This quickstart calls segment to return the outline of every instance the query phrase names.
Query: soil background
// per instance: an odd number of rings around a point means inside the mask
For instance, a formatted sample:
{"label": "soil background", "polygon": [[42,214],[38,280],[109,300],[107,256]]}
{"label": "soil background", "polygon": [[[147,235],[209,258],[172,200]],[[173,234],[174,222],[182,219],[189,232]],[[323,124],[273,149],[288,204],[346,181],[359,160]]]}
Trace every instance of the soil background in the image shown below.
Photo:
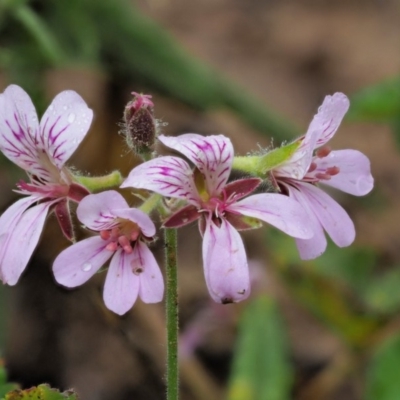
{"label": "soil background", "polygon": [[[143,0],[136,2],[142,11],[155,20],[178,40],[185,49],[258,97],[262,102],[301,127],[304,132],[325,95],[340,91],[350,96],[365,87],[394,76],[400,72],[400,2],[396,0],[241,0],[199,0],[191,2],[183,0]],[[68,243],[60,238],[54,245],[54,237],[60,237],[54,218],[50,218],[39,247],[18,286],[4,289],[2,295],[7,306],[7,324],[2,333],[5,343],[4,357],[11,378],[28,386],[44,381],[64,388],[75,387],[83,400],[152,400],[164,397],[164,305],[144,305],[139,302],[125,317],[119,318],[104,307],[101,295],[104,276],[100,274],[78,290],[68,291],[55,285],[51,273],[51,261]],[[180,278],[181,325],[184,333],[197,327],[202,336],[194,353],[186,341],[188,353],[182,357],[182,400],[225,399],[237,321],[242,305],[217,306],[210,302],[204,282],[201,261],[201,243],[196,226],[180,230]],[[292,298],[270,264],[263,234],[258,231],[244,234],[246,247],[262,287],[278,299],[289,334],[291,359],[296,371],[293,400],[362,400],[364,387],[363,377],[349,373],[325,374],[327,366],[338,365],[340,370],[346,370],[346,347],[342,340]],[[391,129],[386,124],[345,123],[330,144],[335,148],[357,148],[370,158],[377,191],[384,200],[384,206],[370,214],[345,195],[338,195],[356,224],[357,244],[369,245],[393,263],[400,262],[400,157]],[[56,71],[47,74],[48,98],[65,88],[77,90],[96,112],[92,132],[71,161],[78,169],[98,174],[118,167],[126,174],[137,160],[129,154],[118,133],[123,108],[134,88],[116,89],[112,78],[93,71]],[[230,112],[216,111],[202,113],[155,93],[156,115],[169,124],[163,128],[166,134],[197,133],[223,133],[232,138],[237,153],[244,154],[261,146],[270,146],[271,140],[251,129]],[[2,190],[0,204],[3,210],[15,197],[10,197],[18,172],[1,171]],[[160,239],[156,248],[157,257],[162,262],[163,245]],[[206,323],[207,329],[198,328]]]}

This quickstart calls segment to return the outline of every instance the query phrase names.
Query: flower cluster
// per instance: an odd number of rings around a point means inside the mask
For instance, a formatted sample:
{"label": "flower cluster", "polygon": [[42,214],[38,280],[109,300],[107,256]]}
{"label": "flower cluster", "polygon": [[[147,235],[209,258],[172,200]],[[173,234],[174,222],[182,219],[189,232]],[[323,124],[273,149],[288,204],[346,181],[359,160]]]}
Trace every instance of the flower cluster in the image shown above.
{"label": "flower cluster", "polygon": [[[125,133],[132,148],[147,160],[132,170],[119,188],[144,189],[171,200],[167,202],[153,202],[162,208],[162,227],[179,228],[197,220],[202,241],[202,252],[205,281],[212,299],[220,303],[238,302],[249,296],[250,282],[246,252],[239,231],[257,228],[265,222],[295,238],[302,259],[318,257],[326,248],[324,229],[338,246],[347,246],[353,242],[355,235],[354,225],[342,207],[318,186],[322,183],[358,196],[366,194],[374,187],[367,156],[355,150],[331,151],[325,144],[332,138],[349,106],[348,98],[340,92],[327,97],[314,118],[306,134],[290,144],[258,156],[236,157],[230,139],[222,135],[203,136],[191,133],[175,137],[160,135],[157,139],[165,146],[177,152],[182,156],[154,156],[152,151],[157,132],[150,96],[133,93],[134,99],[125,107],[124,119]],[[90,231],[96,234],[76,243],[64,250],[54,261],[53,270],[57,283],[70,288],[86,283],[103,265],[109,264],[104,290],[104,300],[107,307],[118,314],[126,314],[139,296],[146,304],[162,301],[164,289],[163,277],[157,262],[148,246],[155,238],[156,228],[149,214],[153,209],[130,207],[120,193],[105,187],[100,193],[92,194],[65,164],[87,133],[93,114],[79,95],[72,91],[65,91],[56,96],[39,123],[35,109],[28,95],[19,87],[11,85],[0,96],[0,149],[9,159],[27,172],[29,181],[19,183],[17,192],[26,196],[7,209],[0,218],[0,278],[5,284],[16,285],[39,240],[47,215],[54,211],[65,237],[75,241],[68,201],[78,202],[77,218]],[[248,174],[246,178],[230,181],[232,167]],[[273,192],[267,193],[264,187],[275,187]],[[259,185],[266,180],[272,185]]]}

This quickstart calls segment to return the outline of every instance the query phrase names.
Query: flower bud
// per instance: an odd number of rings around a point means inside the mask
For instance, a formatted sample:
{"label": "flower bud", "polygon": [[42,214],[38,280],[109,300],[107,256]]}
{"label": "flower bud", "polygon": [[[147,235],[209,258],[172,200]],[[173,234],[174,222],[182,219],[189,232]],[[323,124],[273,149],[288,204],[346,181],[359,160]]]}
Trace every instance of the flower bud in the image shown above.
{"label": "flower bud", "polygon": [[126,142],[130,149],[143,156],[151,152],[151,148],[155,142],[157,123],[156,119],[154,118],[153,103],[150,95],[139,94],[135,92],[132,92],[133,98],[125,107],[123,119],[124,121],[123,125],[124,127],[123,132],[126,138]]}

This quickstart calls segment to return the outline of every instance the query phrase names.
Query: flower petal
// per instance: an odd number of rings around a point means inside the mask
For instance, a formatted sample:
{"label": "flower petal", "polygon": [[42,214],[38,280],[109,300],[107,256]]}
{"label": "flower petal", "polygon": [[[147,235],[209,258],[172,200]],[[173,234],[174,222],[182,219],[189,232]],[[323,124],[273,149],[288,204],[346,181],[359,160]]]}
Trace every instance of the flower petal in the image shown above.
{"label": "flower petal", "polygon": [[163,277],[157,262],[154,256],[145,243],[138,241],[135,246],[133,254],[134,259],[131,261],[131,265],[134,271],[139,267],[144,271],[139,274],[140,283],[139,296],[144,303],[156,303],[162,301],[164,292],[164,284]]}
{"label": "flower petal", "polygon": [[229,206],[228,211],[237,213],[251,217],[257,218],[268,223],[281,230],[292,237],[307,239],[312,237],[313,233],[309,226],[307,215],[299,203],[284,195],[280,194],[263,193],[250,196],[234,204]]}
{"label": "flower petal", "polygon": [[64,164],[71,156],[87,134],[93,117],[93,112],[76,92],[68,90],[60,93],[56,96],[44,114],[40,124],[40,132],[41,144],[53,163],[58,169],[62,168]]}
{"label": "flower petal", "polygon": [[298,188],[307,199],[311,208],[320,222],[335,244],[340,247],[345,247],[350,245],[355,239],[355,226],[345,210],[333,199],[321,189],[311,184],[299,182],[295,184]]}
{"label": "flower petal", "polygon": [[109,229],[116,224],[116,215],[114,212],[115,209],[119,209],[130,208],[122,195],[115,191],[111,190],[110,191],[106,191],[96,194],[91,194],[83,198],[79,204],[77,210],[78,219],[86,226],[91,229],[97,231]]}
{"label": "flower petal", "polygon": [[220,194],[226,183],[229,177],[232,165],[234,153],[232,144],[229,138],[222,135],[206,136],[206,137],[196,134],[186,134],[176,137],[168,137],[160,134],[159,140],[165,145],[181,153],[194,163],[195,165],[204,176],[207,186],[208,192],[210,196],[216,196]]}
{"label": "flower petal", "polygon": [[316,158],[317,170],[321,168],[324,169],[337,166],[341,171],[336,175],[332,176],[330,180],[320,182],[350,194],[358,196],[364,196],[372,190],[374,184],[374,180],[371,174],[370,163],[369,159],[362,153],[356,150],[347,149],[347,150],[332,151],[328,156],[321,158]]}
{"label": "flower petal", "polygon": [[148,161],[134,168],[130,173],[128,177],[121,186],[121,188],[131,187],[153,191],[167,197],[179,198],[184,199],[195,205],[199,205],[199,196],[193,178],[193,172],[187,162],[180,158],[169,156],[164,156]]}
{"label": "flower petal", "polygon": [[8,238],[7,247],[4,251],[2,263],[2,272],[4,284],[15,285],[26,267],[39,240],[48,212],[49,208],[55,202],[45,202],[27,209],[16,222]]}
{"label": "flower petal", "polygon": [[314,117],[306,133],[314,131],[318,132],[316,147],[320,147],[329,141],[333,137],[341,122],[349,107],[349,101],[346,95],[342,93],[335,93],[334,95],[325,97],[323,104],[319,107],[318,112]]}
{"label": "flower petal", "polygon": [[49,174],[42,166],[38,160],[37,147],[39,127],[37,114],[33,104],[27,93],[21,87],[14,85],[10,85],[0,96],[0,149],[7,158],[23,169],[43,178],[48,178]]}
{"label": "flower petal", "polygon": [[133,208],[127,208],[123,209],[116,209],[112,211],[117,217],[129,220],[137,224],[140,228],[143,233],[146,237],[152,237],[155,235],[156,231],[155,225],[149,216],[141,210]]}
{"label": "flower petal", "polygon": [[108,242],[103,240],[98,236],[94,236],[80,241],[64,250],[58,255],[53,264],[53,270],[56,281],[61,285],[72,288],[81,285],[90,279],[107,261],[114,253],[106,249]]}
{"label": "flower petal", "polygon": [[314,234],[312,238],[308,239],[296,239],[297,246],[301,259],[306,260],[313,259],[321,255],[326,250],[327,242],[325,234],[322,226],[315,214],[307,197],[303,193],[295,187],[289,185],[285,185],[289,193],[289,196],[298,202],[303,208],[307,214],[309,226],[312,230]]}
{"label": "flower petal", "polygon": [[133,273],[131,264],[132,258],[134,253],[128,254],[120,249],[115,254],[110,263],[110,264],[105,283],[103,295],[104,301],[108,309],[120,315],[124,314],[132,307],[136,300],[139,292],[140,280],[138,276]]}
{"label": "flower petal", "polygon": [[202,248],[205,277],[208,289],[212,298],[219,303],[225,303],[238,302],[247,298],[250,293],[250,281],[246,254],[242,240],[239,234],[225,219],[221,219],[221,224],[219,227],[212,221],[208,219],[204,235]]}

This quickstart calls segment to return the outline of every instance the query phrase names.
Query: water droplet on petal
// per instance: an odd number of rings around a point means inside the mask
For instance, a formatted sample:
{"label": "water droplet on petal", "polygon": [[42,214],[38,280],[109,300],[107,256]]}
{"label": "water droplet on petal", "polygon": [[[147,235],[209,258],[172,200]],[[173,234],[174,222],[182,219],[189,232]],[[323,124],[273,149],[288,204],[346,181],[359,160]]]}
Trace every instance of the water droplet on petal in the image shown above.
{"label": "water droplet on petal", "polygon": [[55,108],[53,107],[55,106],[51,105],[47,108],[51,111]]}
{"label": "water droplet on petal", "polygon": [[68,122],[71,123],[73,123],[75,120],[75,115],[76,114],[72,113],[70,114],[69,114],[68,118]]}
{"label": "water droplet on petal", "polygon": [[92,264],[88,263],[84,263],[82,266],[82,270],[85,272],[87,272],[91,270],[92,268]]}

